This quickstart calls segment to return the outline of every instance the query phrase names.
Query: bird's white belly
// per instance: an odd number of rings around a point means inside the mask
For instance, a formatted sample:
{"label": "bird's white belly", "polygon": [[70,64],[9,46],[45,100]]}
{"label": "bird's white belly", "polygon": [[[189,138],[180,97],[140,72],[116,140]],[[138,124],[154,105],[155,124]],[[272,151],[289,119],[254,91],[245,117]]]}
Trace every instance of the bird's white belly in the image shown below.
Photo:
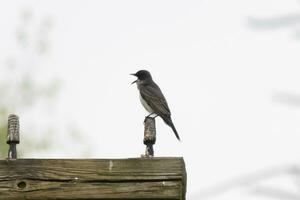
{"label": "bird's white belly", "polygon": [[140,94],[139,96],[141,103],[146,110],[150,113],[154,113],[152,109],[143,98]]}

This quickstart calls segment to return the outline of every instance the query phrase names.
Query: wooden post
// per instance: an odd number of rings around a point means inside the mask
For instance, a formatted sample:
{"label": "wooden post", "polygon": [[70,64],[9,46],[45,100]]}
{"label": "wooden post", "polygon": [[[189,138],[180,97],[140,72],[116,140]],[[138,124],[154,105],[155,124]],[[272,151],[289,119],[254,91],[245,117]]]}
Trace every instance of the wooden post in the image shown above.
{"label": "wooden post", "polygon": [[155,118],[150,117],[146,117],[144,121],[144,139],[143,141],[146,146],[146,149],[144,157],[152,157],[154,156],[154,152],[153,145],[155,144],[156,138],[156,131],[155,122]]}
{"label": "wooden post", "polygon": [[19,118],[18,116],[14,114],[10,114],[8,118],[8,122],[7,137],[7,144],[9,144],[8,157],[8,159],[17,159],[17,150],[16,145],[19,144],[20,141],[19,136]]}

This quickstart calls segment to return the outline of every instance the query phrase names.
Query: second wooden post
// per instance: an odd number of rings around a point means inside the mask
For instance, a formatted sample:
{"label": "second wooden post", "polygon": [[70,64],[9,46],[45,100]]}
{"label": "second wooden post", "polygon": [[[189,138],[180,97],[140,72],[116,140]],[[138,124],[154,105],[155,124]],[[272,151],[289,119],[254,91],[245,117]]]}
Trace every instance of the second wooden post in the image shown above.
{"label": "second wooden post", "polygon": [[143,141],[146,146],[145,157],[152,157],[154,156],[154,152],[153,145],[155,144],[156,138],[156,131],[155,122],[155,118],[150,117],[146,117],[144,123],[144,139]]}

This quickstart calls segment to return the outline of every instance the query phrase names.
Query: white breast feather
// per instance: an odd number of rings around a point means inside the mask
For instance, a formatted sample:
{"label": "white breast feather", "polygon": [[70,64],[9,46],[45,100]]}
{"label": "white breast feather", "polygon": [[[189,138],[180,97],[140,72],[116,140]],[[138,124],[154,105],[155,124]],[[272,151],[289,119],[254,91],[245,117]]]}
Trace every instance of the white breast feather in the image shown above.
{"label": "white breast feather", "polygon": [[141,95],[139,95],[139,96],[141,103],[146,110],[150,113],[154,113],[153,112],[152,108],[148,105]]}

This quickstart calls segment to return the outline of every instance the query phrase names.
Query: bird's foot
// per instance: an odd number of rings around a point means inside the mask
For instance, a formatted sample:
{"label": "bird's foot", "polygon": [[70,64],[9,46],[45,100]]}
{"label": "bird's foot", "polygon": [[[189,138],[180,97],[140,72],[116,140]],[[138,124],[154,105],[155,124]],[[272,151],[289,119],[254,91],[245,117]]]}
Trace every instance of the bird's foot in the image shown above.
{"label": "bird's foot", "polygon": [[[148,115],[145,117],[144,123],[145,123],[147,118],[150,118],[155,119],[158,115],[154,113],[152,113]],[[155,115],[153,116],[150,115]]]}
{"label": "bird's foot", "polygon": [[150,114],[145,117],[146,118],[148,118],[152,115],[156,113],[150,113]]}
{"label": "bird's foot", "polygon": [[148,118],[155,118],[159,115],[155,113],[150,113],[150,114],[145,117]]}

